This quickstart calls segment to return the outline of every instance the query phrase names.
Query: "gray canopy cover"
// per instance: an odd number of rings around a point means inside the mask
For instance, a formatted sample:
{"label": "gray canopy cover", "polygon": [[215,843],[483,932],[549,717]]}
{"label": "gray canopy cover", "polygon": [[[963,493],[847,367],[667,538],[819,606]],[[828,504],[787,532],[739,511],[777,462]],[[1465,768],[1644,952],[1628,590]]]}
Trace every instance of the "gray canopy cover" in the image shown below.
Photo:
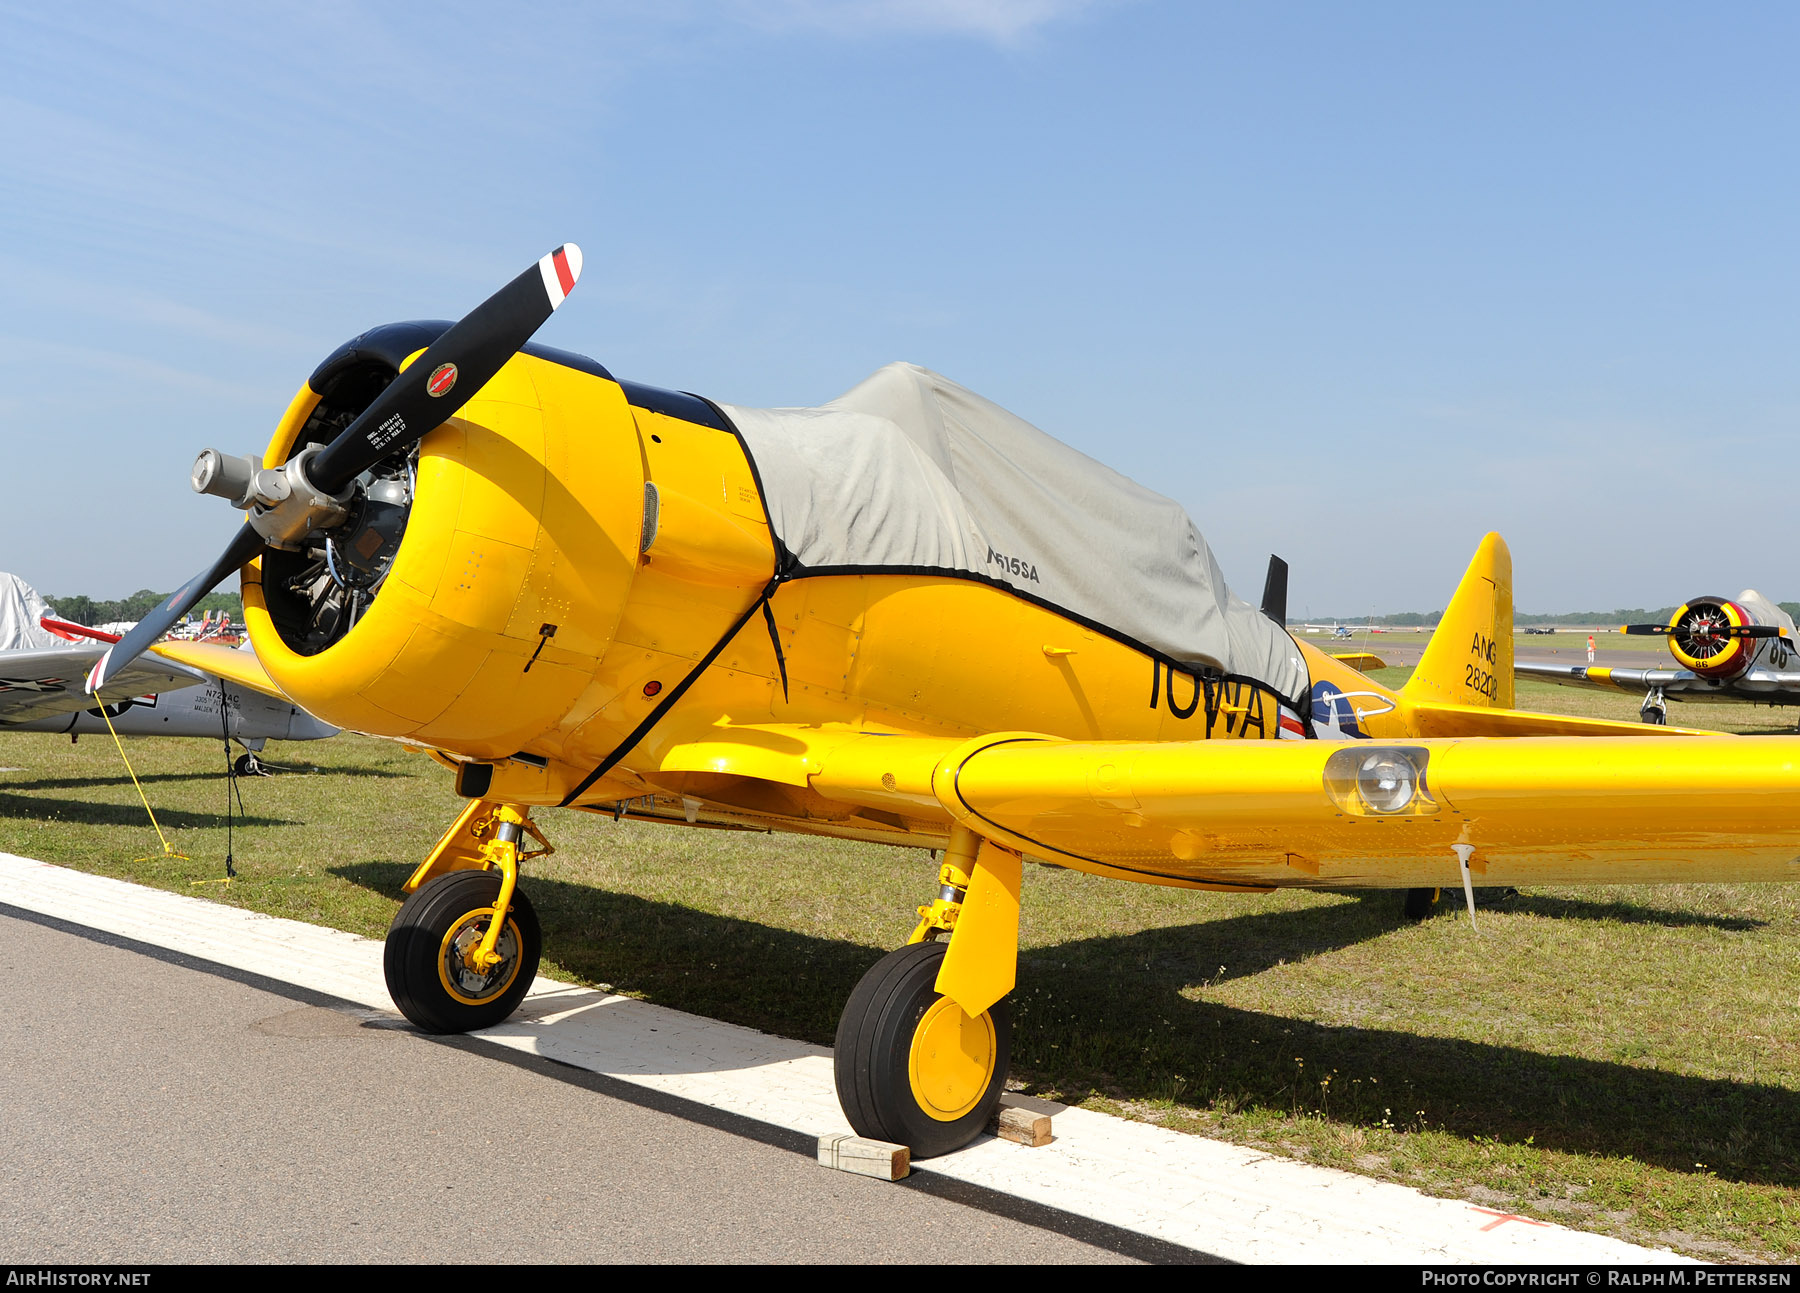
{"label": "gray canopy cover", "polygon": [[741,432],[761,478],[773,530],[806,573],[906,571],[978,576],[1183,664],[1261,679],[1290,700],[1303,696],[1310,682],[1298,649],[1285,631],[1229,591],[1209,547],[1183,508],[1072,449],[1006,410],[928,369],[899,363],[887,365],[838,399],[818,408],[760,409],[721,406]]}
{"label": "gray canopy cover", "polygon": [[42,597],[22,579],[10,573],[0,573],[0,650],[19,650],[68,647],[70,641],[42,628],[39,621],[42,616],[53,613]]}

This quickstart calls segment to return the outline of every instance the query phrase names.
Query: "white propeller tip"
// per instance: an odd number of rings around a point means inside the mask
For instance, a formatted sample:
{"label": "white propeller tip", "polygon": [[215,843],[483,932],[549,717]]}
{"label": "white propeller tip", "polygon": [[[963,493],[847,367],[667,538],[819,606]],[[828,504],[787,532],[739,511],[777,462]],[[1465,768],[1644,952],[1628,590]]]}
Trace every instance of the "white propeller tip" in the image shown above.
{"label": "white propeller tip", "polygon": [[541,276],[552,310],[558,308],[573,289],[580,273],[582,259],[580,249],[574,243],[567,243],[540,259],[539,266]]}

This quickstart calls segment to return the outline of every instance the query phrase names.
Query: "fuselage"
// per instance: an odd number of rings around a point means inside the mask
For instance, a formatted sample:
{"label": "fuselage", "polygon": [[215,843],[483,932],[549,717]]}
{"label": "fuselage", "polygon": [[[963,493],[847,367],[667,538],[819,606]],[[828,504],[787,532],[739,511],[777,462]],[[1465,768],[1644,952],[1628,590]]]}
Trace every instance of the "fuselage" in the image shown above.
{"label": "fuselage", "polygon": [[[425,749],[455,771],[457,793],[478,803],[571,807],[620,817],[818,833],[937,849],[965,821],[947,787],[978,782],[997,743],[1067,742],[1055,792],[1007,789],[995,836],[1026,855],[1151,883],[1402,887],[1454,883],[1460,846],[1488,883],[1716,878],[1727,850],[1737,878],[1793,878],[1784,773],[1738,769],[1721,746],[1719,802],[1746,786],[1744,806],[1671,852],[1669,812],[1688,820],[1673,760],[1634,737],[1611,760],[1592,739],[1636,729],[1512,710],[1510,558],[1497,534],[1484,538],[1414,678],[1398,693],[1285,633],[1284,675],[1306,678],[1306,694],[1282,696],[1268,683],[1173,658],[988,577],[923,570],[784,571],[754,461],[724,413],[703,398],[619,382],[591,360],[526,348],[411,454],[376,464],[367,493],[384,507],[332,534],[338,551],[266,551],[243,569],[246,621],[261,663],[282,692],[327,722]],[[420,324],[369,333],[328,361],[295,399],[265,454],[271,466],[343,425],[437,334]],[[1371,740],[1373,764],[1356,755],[1350,781],[1411,759],[1420,793],[1404,811],[1365,811],[1341,796],[1337,740],[1281,741],[1282,735]],[[369,597],[341,615],[325,567],[358,551],[369,559]],[[1159,789],[1139,804],[1123,791],[1139,752]],[[1279,767],[1298,773],[1267,794],[1255,769]],[[1462,738],[1550,737],[1543,745]]]}
{"label": "fuselage", "polygon": [[0,724],[0,730],[63,733],[74,735],[105,735],[114,730],[121,736],[159,736],[231,739],[258,749],[268,740],[312,740],[330,737],[339,731],[292,704],[216,678],[194,686],[143,696],[108,705],[110,723],[95,710],[82,710],[19,723]]}
{"label": "fuselage", "polygon": [[[421,442],[410,514],[390,571],[366,612],[325,648],[294,649],[298,611],[267,556],[246,570],[246,618],[261,661],[284,691],[331,723],[436,750],[458,764],[462,792],[652,816],[787,820],[800,829],[936,845],[948,827],[939,814],[861,814],[809,791],[808,751],[775,728],[964,737],[1007,729],[1098,740],[1278,739],[1284,699],[1257,679],[1228,677],[1172,659],[981,580],[917,574],[832,575],[776,580],[777,555],[753,462],[717,407],[695,397],[617,382],[591,362],[553,352],[520,354],[456,417]],[[1396,695],[1306,644],[1295,643],[1328,726],[1348,737],[1392,729]],[[278,463],[331,406],[309,382],[291,406],[264,459]],[[1288,697],[1289,736],[1297,732],[1306,697]]]}

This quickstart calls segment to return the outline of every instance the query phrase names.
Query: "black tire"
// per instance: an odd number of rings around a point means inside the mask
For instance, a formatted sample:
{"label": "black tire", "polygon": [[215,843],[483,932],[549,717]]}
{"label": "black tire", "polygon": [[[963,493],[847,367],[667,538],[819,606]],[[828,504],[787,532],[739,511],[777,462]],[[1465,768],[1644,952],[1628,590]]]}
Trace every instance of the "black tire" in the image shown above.
{"label": "black tire", "polygon": [[915,1038],[928,1015],[942,1001],[933,1028],[950,1019],[960,1029],[969,1018],[937,992],[934,985],[947,947],[942,942],[907,945],[883,958],[861,979],[846,1004],[837,1031],[834,1064],[839,1101],[855,1132],[868,1138],[907,1145],[915,1158],[933,1157],[963,1147],[983,1131],[1002,1095],[1010,1051],[1011,1012],[1008,1001],[998,1002],[980,1017],[988,1027],[977,1029],[988,1049],[991,1072],[982,1086],[978,1079],[965,1088],[974,1096],[954,1110],[927,1111],[917,1094],[912,1065]]}
{"label": "black tire", "polygon": [[1441,890],[1437,888],[1414,888],[1406,890],[1403,908],[1404,915],[1409,919],[1415,921],[1423,921],[1431,916],[1440,896]]}
{"label": "black tire", "polygon": [[1661,709],[1647,708],[1640,711],[1640,719],[1642,723],[1652,725],[1667,725],[1666,711]]}
{"label": "black tire", "polygon": [[498,872],[455,871],[430,880],[407,898],[393,920],[384,949],[384,971],[390,993],[399,1010],[423,1031],[442,1034],[467,1032],[496,1025],[514,1013],[533,983],[541,953],[541,930],[533,909],[521,889],[514,889],[505,930],[496,949],[505,959],[484,977],[459,970],[458,993],[451,989],[451,939],[460,946],[484,935],[501,885]]}

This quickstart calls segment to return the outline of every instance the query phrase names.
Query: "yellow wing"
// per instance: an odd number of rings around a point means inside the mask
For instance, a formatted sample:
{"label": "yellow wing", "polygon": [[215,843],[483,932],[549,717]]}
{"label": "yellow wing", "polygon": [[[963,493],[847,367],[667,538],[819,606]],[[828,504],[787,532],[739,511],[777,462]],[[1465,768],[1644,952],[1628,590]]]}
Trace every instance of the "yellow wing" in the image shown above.
{"label": "yellow wing", "polygon": [[1361,742],[1312,741],[1144,743],[1071,742],[1012,732],[956,744],[932,738],[865,737],[822,752],[810,786],[823,797],[920,810],[926,795],[961,825],[1007,848],[1073,868],[1155,883],[1202,887],[1416,887],[1460,884],[1457,846],[1468,846],[1472,872],[1487,884],[1800,880],[1800,738],[1696,736],[1673,745],[1653,735],[1598,741],[1579,737]]}
{"label": "yellow wing", "polygon": [[150,650],[166,658],[283,701],[290,700],[275,684],[252,652],[220,644],[179,641],[165,641],[153,645]]}

